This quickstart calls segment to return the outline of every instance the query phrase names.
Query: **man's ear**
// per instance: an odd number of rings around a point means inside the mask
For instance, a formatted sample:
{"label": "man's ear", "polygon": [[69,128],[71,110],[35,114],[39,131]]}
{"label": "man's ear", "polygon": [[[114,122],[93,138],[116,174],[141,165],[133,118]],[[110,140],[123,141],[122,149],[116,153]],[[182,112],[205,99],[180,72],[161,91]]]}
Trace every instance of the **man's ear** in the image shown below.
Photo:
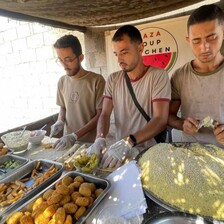
{"label": "man's ear", "polygon": [[82,53],[79,57],[80,62],[82,62],[84,59],[84,55]]}
{"label": "man's ear", "polygon": [[188,36],[186,38],[187,43],[190,43],[190,40]]}
{"label": "man's ear", "polygon": [[142,52],[143,54],[144,46],[143,41],[142,43],[140,43],[138,47],[141,54]]}

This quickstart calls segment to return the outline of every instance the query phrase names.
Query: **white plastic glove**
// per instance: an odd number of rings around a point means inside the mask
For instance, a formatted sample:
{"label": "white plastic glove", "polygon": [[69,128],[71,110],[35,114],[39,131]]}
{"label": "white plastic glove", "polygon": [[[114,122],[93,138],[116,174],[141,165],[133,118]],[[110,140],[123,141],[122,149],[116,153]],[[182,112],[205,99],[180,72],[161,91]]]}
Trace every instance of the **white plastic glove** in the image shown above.
{"label": "white plastic glove", "polygon": [[64,122],[60,120],[56,121],[51,127],[50,136],[51,137],[57,134],[61,131],[63,130],[64,126]]}
{"label": "white plastic glove", "polygon": [[71,133],[71,134],[66,135],[57,140],[54,144],[53,148],[55,148],[57,150],[64,150],[68,148],[69,148],[74,145],[77,139],[77,135],[75,133]]}
{"label": "white plastic glove", "polygon": [[100,157],[102,156],[102,150],[106,148],[106,143],[105,138],[99,138],[95,139],[95,142],[88,148],[86,152],[89,156],[95,153],[96,154]]}
{"label": "white plastic glove", "polygon": [[124,161],[129,152],[132,147],[128,142],[123,139],[119,141],[110,146],[110,148],[106,152],[103,157],[102,159],[101,166],[103,168],[108,168],[106,167],[113,168],[113,167],[117,168],[121,166],[123,161]]}

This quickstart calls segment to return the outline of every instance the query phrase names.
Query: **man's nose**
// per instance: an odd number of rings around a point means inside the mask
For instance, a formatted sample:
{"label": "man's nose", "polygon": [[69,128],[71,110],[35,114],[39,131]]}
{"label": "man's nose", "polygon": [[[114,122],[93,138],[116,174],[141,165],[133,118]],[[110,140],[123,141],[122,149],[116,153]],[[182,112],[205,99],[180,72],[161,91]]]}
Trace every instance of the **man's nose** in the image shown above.
{"label": "man's nose", "polygon": [[210,46],[210,45],[206,39],[205,38],[202,42],[201,47],[203,50],[208,51]]}
{"label": "man's nose", "polygon": [[119,63],[123,61],[123,58],[122,54],[118,54],[117,57],[118,64]]}

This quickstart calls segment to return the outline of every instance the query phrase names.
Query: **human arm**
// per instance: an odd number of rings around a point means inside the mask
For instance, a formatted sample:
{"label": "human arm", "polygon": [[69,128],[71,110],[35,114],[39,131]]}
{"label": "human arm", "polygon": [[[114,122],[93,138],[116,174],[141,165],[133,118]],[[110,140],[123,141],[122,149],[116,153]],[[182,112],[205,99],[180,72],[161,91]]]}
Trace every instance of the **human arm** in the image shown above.
{"label": "human arm", "polygon": [[109,131],[110,125],[110,118],[113,108],[113,103],[111,98],[109,98],[105,97],[103,100],[103,106],[102,111],[97,124],[97,137],[101,137],[106,138],[107,135]]}
{"label": "human arm", "polygon": [[153,104],[152,107],[153,113],[152,111],[153,116],[152,116],[150,121],[141,129],[135,133],[131,133],[129,134],[133,134],[138,144],[144,143],[146,141],[153,138],[162,131],[166,128],[168,118],[169,106],[169,101],[156,101],[151,104]]}
{"label": "human arm", "polygon": [[64,127],[65,119],[66,109],[62,107],[60,107],[60,108],[57,121],[51,126],[50,137],[51,137],[58,134],[58,133],[62,131]]}
{"label": "human arm", "polygon": [[214,134],[216,138],[216,140],[222,144],[224,144],[224,124],[220,124],[216,121],[215,120],[214,125],[215,125]]}
{"label": "human arm", "polygon": [[97,110],[97,114],[84,126],[77,131],[75,133],[75,131],[69,134],[65,135],[59,139],[55,142],[54,147],[57,150],[63,150],[70,147],[75,144],[76,141],[81,137],[95,128],[96,128],[97,124],[97,121],[100,115],[101,111],[102,110]]}
{"label": "human arm", "polygon": [[169,126],[178,130],[181,130],[188,134],[192,135],[196,133],[198,130],[199,121],[196,120],[196,119],[189,117],[185,119],[183,119],[177,116],[177,114],[181,104],[181,101],[179,100],[171,100],[169,108],[169,112],[168,123]]}
{"label": "human arm", "polygon": [[169,108],[168,125],[173,128],[180,130],[183,130],[183,127],[184,119],[181,118],[177,116],[177,114],[181,104],[181,101],[179,100],[171,100],[170,103]]}
{"label": "human arm", "polygon": [[[148,140],[153,138],[158,134],[165,129],[167,123],[169,107],[169,101],[157,101],[153,102],[153,116],[149,122],[141,129],[134,133],[129,132],[135,137],[137,144],[140,144]],[[111,167],[109,168],[115,167],[119,167],[125,159],[129,152],[132,148],[134,146],[133,143],[129,137],[130,136],[126,136],[125,138],[121,140],[110,146],[110,147],[107,151],[103,157],[101,164],[102,168]]]}
{"label": "human arm", "polygon": [[100,156],[102,155],[102,151],[105,147],[106,149],[106,143],[105,139],[109,131],[110,123],[110,116],[112,112],[113,106],[112,100],[108,98],[104,98],[103,102],[103,106],[101,114],[98,121],[97,128],[97,136],[95,142],[88,148],[87,153],[90,155],[94,153],[95,153]]}

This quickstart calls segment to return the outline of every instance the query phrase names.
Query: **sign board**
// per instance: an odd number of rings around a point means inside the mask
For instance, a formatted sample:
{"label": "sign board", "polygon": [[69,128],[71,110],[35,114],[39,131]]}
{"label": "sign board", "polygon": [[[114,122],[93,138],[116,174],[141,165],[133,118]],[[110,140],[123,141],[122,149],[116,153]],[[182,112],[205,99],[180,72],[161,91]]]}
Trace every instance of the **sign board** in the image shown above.
{"label": "sign board", "polygon": [[[151,23],[148,23],[136,26],[141,32],[144,44],[143,60],[146,65],[150,64],[164,69],[168,71],[169,77],[179,67],[183,65],[194,58],[191,49],[186,41],[187,31],[187,22],[188,16],[182,16],[184,17],[179,17]],[[112,31],[105,32],[106,40],[106,49],[107,61],[108,75],[115,71],[120,70],[117,60],[113,53],[112,42],[112,38],[116,30]]]}

